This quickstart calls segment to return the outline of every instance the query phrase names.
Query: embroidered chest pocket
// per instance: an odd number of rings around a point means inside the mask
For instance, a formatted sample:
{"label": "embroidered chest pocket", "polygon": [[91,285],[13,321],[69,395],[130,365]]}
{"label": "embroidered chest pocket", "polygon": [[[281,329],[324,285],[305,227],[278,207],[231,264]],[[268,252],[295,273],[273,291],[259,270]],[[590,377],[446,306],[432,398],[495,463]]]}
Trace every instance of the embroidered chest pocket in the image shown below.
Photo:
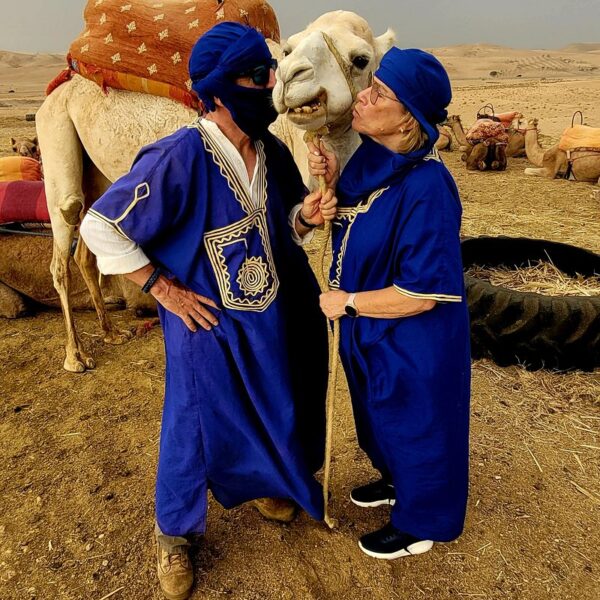
{"label": "embroidered chest pocket", "polygon": [[265,213],[259,210],[231,225],[208,232],[204,236],[204,243],[216,277],[223,305],[228,308],[238,310],[262,312],[269,306],[276,297],[279,283],[272,255]]}

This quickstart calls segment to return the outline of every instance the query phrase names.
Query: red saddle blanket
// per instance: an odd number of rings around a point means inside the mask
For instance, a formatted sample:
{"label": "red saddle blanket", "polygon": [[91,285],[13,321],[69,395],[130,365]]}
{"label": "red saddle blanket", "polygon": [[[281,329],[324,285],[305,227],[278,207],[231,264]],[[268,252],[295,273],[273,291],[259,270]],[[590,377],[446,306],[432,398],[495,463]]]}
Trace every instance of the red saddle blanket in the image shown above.
{"label": "red saddle blanket", "polygon": [[13,223],[30,223],[34,222],[45,223],[50,221],[45,194],[44,183],[41,181],[13,181],[11,182],[0,182],[0,224]]}
{"label": "red saddle blanket", "polygon": [[106,88],[110,87],[172,98],[190,106],[197,106],[197,99],[192,91],[188,71],[188,62],[192,47],[200,35],[221,21],[237,21],[252,26],[277,43],[280,39],[279,26],[273,8],[264,0],[128,0],[88,0],[84,13],[85,30],[70,46],[68,61],[72,70]]}
{"label": "red saddle blanket", "polygon": [[502,123],[500,122],[489,119],[478,119],[475,123],[469,130],[466,135],[468,141],[473,144],[481,142],[494,137],[499,142],[504,143],[508,142],[508,135]]}

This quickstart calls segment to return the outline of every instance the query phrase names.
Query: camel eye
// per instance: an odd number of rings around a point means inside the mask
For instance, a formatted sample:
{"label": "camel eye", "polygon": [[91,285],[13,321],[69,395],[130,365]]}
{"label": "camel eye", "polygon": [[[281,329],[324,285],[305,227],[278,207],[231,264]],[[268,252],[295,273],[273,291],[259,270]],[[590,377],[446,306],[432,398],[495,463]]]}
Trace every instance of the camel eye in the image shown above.
{"label": "camel eye", "polygon": [[352,60],[353,65],[359,69],[364,70],[370,62],[370,57],[360,55],[355,57]]}
{"label": "camel eye", "polygon": [[292,51],[290,46],[287,45],[283,47],[282,51],[283,57],[287,57],[291,52]]}

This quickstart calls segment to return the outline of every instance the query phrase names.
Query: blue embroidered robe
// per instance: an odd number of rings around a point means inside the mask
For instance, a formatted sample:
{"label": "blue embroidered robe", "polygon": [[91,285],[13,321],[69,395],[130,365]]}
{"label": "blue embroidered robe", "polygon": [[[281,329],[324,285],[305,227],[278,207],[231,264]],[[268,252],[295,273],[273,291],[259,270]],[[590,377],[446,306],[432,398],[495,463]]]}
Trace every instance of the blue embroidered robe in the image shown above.
{"label": "blue embroidered robe", "polygon": [[464,289],[459,237],[461,206],[454,182],[435,151],[406,170],[406,175],[358,202],[341,204],[333,228],[333,262],[330,277],[330,287],[352,292],[376,290],[393,286],[407,297],[436,299],[437,304],[432,310],[407,318],[387,319],[342,317],[340,327],[342,360],[349,382],[359,442],[377,469],[394,483],[397,501],[392,511],[392,523],[399,529],[421,538],[442,541],[454,539],[462,531],[465,515],[468,479],[468,432],[470,385],[470,359],[468,315]]}
{"label": "blue embroidered robe", "polygon": [[159,307],[166,349],[166,384],[156,494],[157,520],[162,532],[174,536],[204,531],[207,489],[227,508],[258,497],[292,498],[316,520],[323,516],[321,487],[312,476],[322,465],[324,444],[324,402],[327,374],[327,331],[318,303],[319,290],[303,250],[293,242],[287,216],[294,205],[301,202],[306,192],[289,151],[271,135],[257,143],[259,198],[254,202],[205,125],[200,121],[142,150],[130,173],[115,183],[91,210],[141,247],[151,260],[194,291],[214,300],[220,306],[218,327],[191,333],[180,318]]}

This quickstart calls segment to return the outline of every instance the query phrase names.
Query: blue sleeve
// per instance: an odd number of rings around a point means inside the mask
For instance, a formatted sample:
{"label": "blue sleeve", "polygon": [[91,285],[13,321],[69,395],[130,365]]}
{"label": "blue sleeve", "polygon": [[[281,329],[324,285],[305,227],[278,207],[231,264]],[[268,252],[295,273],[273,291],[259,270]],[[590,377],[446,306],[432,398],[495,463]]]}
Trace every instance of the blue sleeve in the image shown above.
{"label": "blue sleeve", "polygon": [[446,177],[435,172],[424,180],[421,176],[409,185],[402,200],[401,222],[397,237],[394,262],[394,287],[401,293],[409,297],[420,299],[429,299],[439,302],[462,302],[464,294],[463,272],[460,245],[460,225],[461,207],[456,187],[450,175]]}
{"label": "blue sleeve", "polygon": [[130,172],[115,182],[100,199],[92,205],[90,212],[110,224],[123,235],[141,246],[145,245],[155,240],[169,230],[175,228],[185,215],[190,200],[189,187],[189,155],[194,153],[184,142],[185,137],[176,134],[142,149],[136,158]]}

